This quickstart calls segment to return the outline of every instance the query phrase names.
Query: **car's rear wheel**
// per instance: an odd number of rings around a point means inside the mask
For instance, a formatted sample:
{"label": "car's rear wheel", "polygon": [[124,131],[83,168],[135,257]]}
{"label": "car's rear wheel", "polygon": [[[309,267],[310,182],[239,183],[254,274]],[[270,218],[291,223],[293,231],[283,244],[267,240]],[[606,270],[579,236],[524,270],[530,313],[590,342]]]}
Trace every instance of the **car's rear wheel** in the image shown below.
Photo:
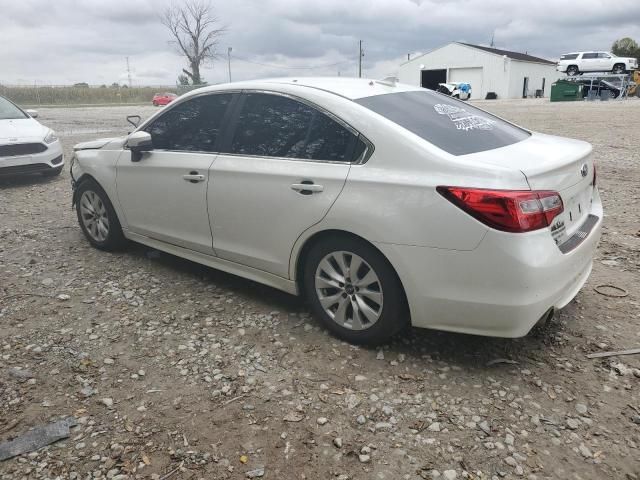
{"label": "car's rear wheel", "polygon": [[574,76],[578,74],[579,72],[579,71],[578,67],[574,65],[571,65],[567,67],[566,74],[569,76]]}
{"label": "car's rear wheel", "polygon": [[612,72],[615,74],[624,74],[626,70],[624,64],[615,64],[613,67]]}
{"label": "car's rear wheel", "polygon": [[155,107],[159,106],[158,102],[154,101],[153,102],[153,106],[157,106]]}
{"label": "car's rear wheel", "polygon": [[378,344],[387,341],[402,328],[407,325],[408,315],[407,304],[401,284],[393,268],[380,252],[370,245],[355,238],[339,236],[321,241],[312,247],[306,259],[304,273],[304,285],[307,297],[316,316],[321,319],[327,328],[339,337],[353,343]]}
{"label": "car's rear wheel", "polygon": [[101,250],[113,251],[122,248],[127,242],[114,209],[105,191],[94,180],[85,180],[77,187],[76,198],[76,210],[79,223],[85,236],[92,245]]}

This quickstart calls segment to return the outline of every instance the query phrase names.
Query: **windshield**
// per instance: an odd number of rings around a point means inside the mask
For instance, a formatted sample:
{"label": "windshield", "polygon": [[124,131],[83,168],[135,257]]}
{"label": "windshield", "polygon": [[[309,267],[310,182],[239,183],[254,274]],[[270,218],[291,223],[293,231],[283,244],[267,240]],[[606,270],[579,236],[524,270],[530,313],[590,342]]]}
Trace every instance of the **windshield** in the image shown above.
{"label": "windshield", "polygon": [[385,94],[357,99],[357,103],[385,117],[452,155],[464,155],[499,148],[522,141],[531,136],[528,132],[512,124],[468,104],[428,90]]}
{"label": "windshield", "polygon": [[13,119],[21,119],[28,118],[28,116],[22,112],[19,108],[5,98],[0,97],[0,120]]}

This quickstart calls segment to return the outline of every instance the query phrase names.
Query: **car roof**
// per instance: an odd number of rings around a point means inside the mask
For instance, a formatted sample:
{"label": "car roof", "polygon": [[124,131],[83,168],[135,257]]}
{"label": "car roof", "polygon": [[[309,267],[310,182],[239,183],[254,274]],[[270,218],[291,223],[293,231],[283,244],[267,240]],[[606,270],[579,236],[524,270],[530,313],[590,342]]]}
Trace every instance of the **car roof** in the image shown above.
{"label": "car roof", "polygon": [[203,93],[224,90],[253,89],[269,89],[269,87],[285,86],[303,89],[312,88],[353,100],[361,98],[397,92],[423,90],[423,88],[384,80],[377,80],[366,78],[332,77],[291,77],[289,78],[279,78],[245,81],[216,85],[195,90],[189,93]]}
{"label": "car roof", "polygon": [[589,53],[610,53],[605,50],[600,50],[594,51],[596,50],[591,50],[589,51],[572,52],[561,54],[564,55],[580,54]]}

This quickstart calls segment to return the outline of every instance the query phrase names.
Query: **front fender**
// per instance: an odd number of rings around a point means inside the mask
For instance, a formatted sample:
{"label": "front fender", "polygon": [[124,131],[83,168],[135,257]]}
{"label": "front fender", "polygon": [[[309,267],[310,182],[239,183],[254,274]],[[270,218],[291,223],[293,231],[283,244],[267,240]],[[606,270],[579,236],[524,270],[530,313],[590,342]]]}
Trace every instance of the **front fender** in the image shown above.
{"label": "front fender", "polygon": [[[72,196],[72,207],[77,201],[77,196],[78,186],[85,181],[91,179],[97,183],[104,191],[108,197],[119,219],[121,225],[123,229],[127,229],[128,225],[123,210],[119,204],[116,187],[116,168],[118,160],[122,152],[121,145],[114,141],[112,145],[108,145],[104,148],[100,149],[93,149],[77,150],[74,154],[71,169],[73,195]],[[114,146],[111,150],[110,146]]]}

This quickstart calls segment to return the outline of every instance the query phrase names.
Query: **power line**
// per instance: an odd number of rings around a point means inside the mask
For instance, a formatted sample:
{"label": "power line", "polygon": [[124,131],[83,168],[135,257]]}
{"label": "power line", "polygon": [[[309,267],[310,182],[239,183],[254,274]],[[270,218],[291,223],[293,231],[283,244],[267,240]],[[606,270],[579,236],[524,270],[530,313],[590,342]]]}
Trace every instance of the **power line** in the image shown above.
{"label": "power line", "polygon": [[298,70],[311,70],[318,69],[327,68],[354,62],[353,60],[347,60],[330,64],[310,66],[290,66],[278,65],[260,62],[255,61],[233,55],[232,57],[236,60],[252,64],[273,68],[283,69]]}

